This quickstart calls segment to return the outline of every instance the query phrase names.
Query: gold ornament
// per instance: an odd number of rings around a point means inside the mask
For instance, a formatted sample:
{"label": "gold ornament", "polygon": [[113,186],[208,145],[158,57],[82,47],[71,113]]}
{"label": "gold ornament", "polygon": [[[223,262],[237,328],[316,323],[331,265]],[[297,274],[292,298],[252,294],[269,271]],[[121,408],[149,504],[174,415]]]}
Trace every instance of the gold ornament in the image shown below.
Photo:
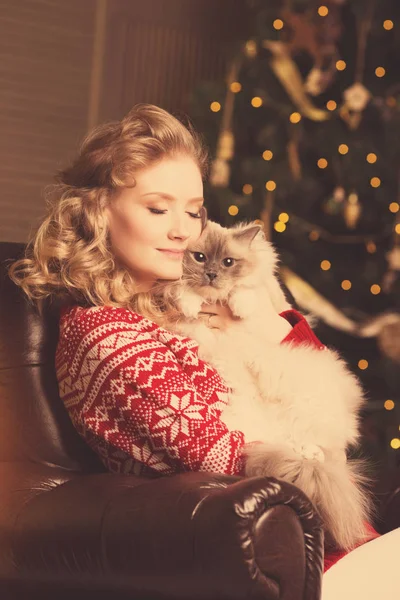
{"label": "gold ornament", "polygon": [[363,84],[357,82],[350,87],[344,91],[343,95],[345,100],[345,106],[347,106],[349,110],[358,112],[362,112],[366,107],[371,98],[371,94]]}
{"label": "gold ornament", "polygon": [[229,183],[230,172],[230,168],[226,160],[220,158],[216,158],[213,162],[212,165],[210,177],[210,182],[212,186],[217,187],[227,187]]}
{"label": "gold ornament", "polygon": [[399,316],[399,320],[395,323],[384,325],[381,331],[378,336],[378,345],[381,351],[393,361],[400,364],[400,314]]}
{"label": "gold ornament", "polygon": [[400,272],[400,245],[394,245],[392,249],[386,255],[388,263],[388,267],[383,277],[382,282],[382,288],[385,293],[390,293],[394,284],[398,277],[398,273]]}
{"label": "gold ornament", "polygon": [[230,66],[226,82],[227,88],[221,124],[221,127],[216,150],[216,156],[211,167],[210,183],[214,186],[219,187],[228,187],[230,176],[230,166],[229,162],[232,158],[234,153],[234,136],[232,130],[232,121],[235,97],[235,93],[232,89],[232,83],[236,82],[242,59],[240,55],[234,59]]}
{"label": "gold ornament", "polygon": [[348,196],[344,208],[344,218],[346,225],[349,229],[353,229],[357,226],[362,210],[360,202],[359,204],[358,195],[354,192]]}
{"label": "gold ornament", "polygon": [[353,130],[357,129],[362,119],[362,113],[371,99],[371,94],[363,84],[359,82],[356,82],[344,92],[343,96],[345,101],[339,112],[340,115],[347,124],[350,129]]}
{"label": "gold ornament", "polygon": [[314,106],[306,92],[302,76],[296,64],[291,57],[287,45],[282,42],[265,40],[262,45],[265,48],[269,49],[273,55],[270,62],[272,70],[284,87],[301,114],[313,121],[325,121],[331,117],[329,111],[320,109]]}
{"label": "gold ornament", "polygon": [[233,133],[229,130],[221,132],[218,142],[216,157],[212,164],[210,178],[210,182],[213,186],[220,187],[227,187],[229,183],[230,169],[228,162],[233,156],[234,144],[234,140]]}
{"label": "gold ornament", "polygon": [[245,45],[244,51],[246,56],[250,58],[255,58],[257,54],[257,46],[255,41],[253,40],[248,40]]}

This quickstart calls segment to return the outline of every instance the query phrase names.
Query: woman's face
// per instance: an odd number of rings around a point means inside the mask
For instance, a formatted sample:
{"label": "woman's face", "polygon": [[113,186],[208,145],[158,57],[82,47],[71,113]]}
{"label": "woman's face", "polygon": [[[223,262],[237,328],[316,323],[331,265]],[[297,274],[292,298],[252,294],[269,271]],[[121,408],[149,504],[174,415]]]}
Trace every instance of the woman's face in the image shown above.
{"label": "woman's face", "polygon": [[133,274],[138,285],[138,291],[148,291],[156,279],[175,280],[181,278],[183,254],[190,241],[197,239],[201,233],[201,225],[200,210],[203,205],[203,185],[200,171],[196,163],[190,157],[181,156],[177,157],[167,157],[135,174],[136,185],[132,188],[124,188],[115,196],[106,210],[106,215],[110,234],[111,246],[114,253]]}

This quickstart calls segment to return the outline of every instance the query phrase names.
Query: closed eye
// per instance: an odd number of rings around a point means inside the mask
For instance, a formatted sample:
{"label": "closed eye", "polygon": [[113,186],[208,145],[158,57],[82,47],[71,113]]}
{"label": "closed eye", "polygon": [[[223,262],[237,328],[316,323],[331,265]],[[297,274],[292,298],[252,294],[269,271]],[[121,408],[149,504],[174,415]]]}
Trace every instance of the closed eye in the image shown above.
{"label": "closed eye", "polygon": [[[161,209],[153,208],[149,207],[148,210],[153,214],[162,215],[160,214],[165,214],[167,213],[167,209]],[[201,219],[201,213],[196,213],[188,212],[187,214],[192,218],[197,219]]]}
{"label": "closed eye", "polygon": [[154,208],[150,208],[149,206],[148,210],[153,214],[164,214],[168,211],[166,209],[164,210]]}

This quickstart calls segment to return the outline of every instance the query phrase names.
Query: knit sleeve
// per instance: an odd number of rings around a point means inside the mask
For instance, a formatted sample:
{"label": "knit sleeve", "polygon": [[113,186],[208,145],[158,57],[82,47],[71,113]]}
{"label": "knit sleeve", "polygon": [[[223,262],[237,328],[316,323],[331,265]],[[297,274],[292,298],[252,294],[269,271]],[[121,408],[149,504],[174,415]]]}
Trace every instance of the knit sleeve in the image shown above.
{"label": "knit sleeve", "polygon": [[286,337],[281,342],[282,344],[291,342],[295,344],[307,343],[317,348],[322,350],[326,348],[311,329],[307,321],[302,314],[295,310],[291,309],[280,313],[280,316],[284,318],[292,325],[292,329]]}
{"label": "knit sleeve", "polygon": [[190,364],[190,375],[184,370],[175,354],[164,344],[145,333],[120,333],[118,339],[111,335],[102,339],[101,344],[93,345],[85,354],[81,371],[85,375],[92,374],[83,400],[74,409],[73,419],[78,429],[102,459],[109,470],[142,474],[164,475],[182,471],[210,471],[228,474],[241,474],[243,469],[241,450],[244,445],[244,434],[238,431],[229,431],[219,417],[226,403],[227,390],[216,371],[198,358],[196,353],[189,349],[185,350],[185,365]]}

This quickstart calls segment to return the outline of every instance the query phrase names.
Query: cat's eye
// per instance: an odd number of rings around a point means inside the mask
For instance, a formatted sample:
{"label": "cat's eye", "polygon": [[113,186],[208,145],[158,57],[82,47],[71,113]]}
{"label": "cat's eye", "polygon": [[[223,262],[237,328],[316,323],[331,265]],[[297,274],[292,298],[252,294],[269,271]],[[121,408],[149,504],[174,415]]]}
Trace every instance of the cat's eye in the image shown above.
{"label": "cat's eye", "polygon": [[227,267],[233,266],[234,262],[235,262],[233,258],[228,258],[230,257],[223,259],[222,264]]}
{"label": "cat's eye", "polygon": [[206,261],[206,257],[203,253],[199,252],[193,252],[193,255],[196,261],[200,263],[204,263]]}

